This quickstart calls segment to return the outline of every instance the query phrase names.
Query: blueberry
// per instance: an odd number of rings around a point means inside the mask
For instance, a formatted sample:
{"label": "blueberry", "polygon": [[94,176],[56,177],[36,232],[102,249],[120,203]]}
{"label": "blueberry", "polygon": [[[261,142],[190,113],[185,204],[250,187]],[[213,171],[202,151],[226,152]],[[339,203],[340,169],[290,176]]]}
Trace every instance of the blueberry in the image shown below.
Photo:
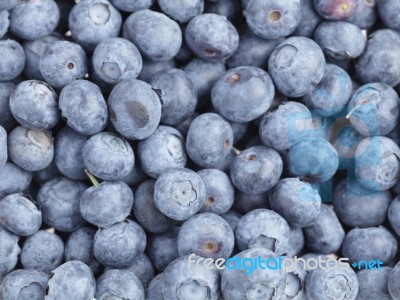
{"label": "blueberry", "polygon": [[146,293],[147,299],[158,300],[162,300],[164,299],[162,293],[161,286],[163,273],[160,273],[153,278],[150,283],[146,290]]}
{"label": "blueberry", "polygon": [[0,8],[0,38],[3,38],[7,32],[10,24],[9,16],[9,12],[6,10],[1,10]]}
{"label": "blueberry", "polygon": [[234,232],[239,221],[242,216],[243,215],[234,210],[230,210],[220,216],[224,219],[224,220],[228,222],[228,223],[231,227]]}
{"label": "blueberry", "polygon": [[14,84],[10,82],[0,82],[0,126],[1,126],[8,131],[14,128],[17,123],[12,114],[11,111],[9,103],[9,98],[11,94],[15,88]]}
{"label": "blueberry", "polygon": [[164,61],[172,59],[178,52],[182,44],[182,33],[178,23],[161,13],[146,9],[135,12],[128,17],[123,26],[123,36],[136,45],[144,56],[151,60],[158,61]]}
{"label": "blueberry", "polygon": [[247,29],[244,32],[240,33],[240,38],[239,45],[237,49],[233,55],[228,59],[226,63],[229,68],[233,68],[241,66],[252,66],[261,68],[265,68],[267,65],[268,58],[277,45],[279,41],[278,39],[266,40],[257,36],[251,31]]}
{"label": "blueberry", "polygon": [[320,213],[312,225],[307,227],[303,229],[305,234],[306,240],[306,246],[312,251],[323,254],[329,254],[334,253],[339,250],[345,237],[345,233],[333,209],[329,206],[325,204],[322,204]]}
{"label": "blueberry", "polygon": [[339,60],[354,59],[360,56],[363,52],[366,45],[366,38],[359,27],[350,23],[342,21],[324,21],[316,28],[314,35],[315,40],[319,45],[327,57]]}
{"label": "blueberry", "polygon": [[306,285],[305,287],[307,299],[311,300],[328,299],[341,299],[352,300],[356,299],[359,289],[359,285],[357,277],[354,271],[349,267],[345,268],[331,269],[320,269],[320,268],[310,271],[306,279]]}
{"label": "blueberry", "polygon": [[71,179],[76,180],[82,180],[87,178],[84,172],[85,166],[83,161],[82,150],[84,145],[87,140],[87,137],[76,132],[72,129],[68,127],[63,127],[58,133],[55,140],[55,148],[54,161],[56,165],[58,170],[65,176]]}
{"label": "blueberry", "polygon": [[184,138],[180,132],[173,127],[165,126],[159,126],[151,136],[143,140],[139,141],[137,150],[143,171],[151,177],[156,178],[169,168],[180,167],[185,167],[187,160]]}
{"label": "blueberry", "polygon": [[146,82],[150,82],[151,78],[158,72],[165,69],[174,68],[176,64],[174,59],[167,60],[163,61],[152,61],[144,58],[141,73],[139,74],[138,79],[139,79]]}
{"label": "blueberry", "polygon": [[27,188],[28,188],[32,180],[33,174],[30,172],[24,170],[19,167],[11,162],[7,162],[4,167],[0,168],[0,199],[1,199],[8,195],[16,193],[21,193]]}
{"label": "blueberry", "polygon": [[362,83],[377,82],[384,83],[393,87],[400,83],[400,79],[398,75],[400,72],[400,61],[397,56],[397,55],[400,50],[400,33],[389,29],[382,29],[374,32],[370,35],[365,49],[362,55],[357,60],[355,64],[355,68],[357,76]]}
{"label": "blueberry", "polygon": [[235,192],[234,209],[243,214],[245,214],[255,209],[262,208],[270,208],[267,195],[269,193],[264,193],[252,195],[253,194],[248,194],[238,191]]}
{"label": "blueberry", "polygon": [[117,223],[105,229],[100,228],[95,235],[94,240],[93,250],[95,258],[103,265],[118,268],[125,267],[133,263],[138,254],[143,253],[146,245],[146,235],[144,231],[136,222],[129,220],[125,220],[125,221]]}
{"label": "blueberry", "polygon": [[335,115],[343,109],[349,100],[352,93],[352,82],[348,73],[338,66],[331,64],[327,64],[324,76],[321,81],[312,92],[304,97],[304,101],[307,106],[321,115],[327,117]]}
{"label": "blueberry", "polygon": [[[281,270],[264,269],[256,268],[250,273],[245,269],[243,268],[239,270],[237,269],[225,268],[222,272],[221,285],[222,293],[225,299],[273,299],[274,295],[280,295],[286,299],[284,290],[285,284],[285,276]],[[241,251],[236,257],[240,258],[242,263],[246,260],[250,260],[257,259],[258,257],[266,261],[270,259],[278,260],[277,255],[268,249],[258,248]],[[233,261],[238,268],[241,265],[233,260]],[[232,262],[226,262],[230,265],[233,266]],[[248,266],[250,264],[244,264]]]}
{"label": "blueberry", "polygon": [[228,71],[222,76],[218,80],[214,85],[211,94],[213,107],[217,112],[230,121],[239,122],[246,122],[251,121],[259,117],[269,109],[272,103],[275,93],[275,89],[270,76],[260,68],[248,66],[234,68]]}
{"label": "blueberry", "polygon": [[[344,179],[335,187],[333,197],[334,199],[333,206],[340,221],[351,227],[366,227],[379,226],[385,222],[388,211],[389,205],[392,199],[391,193],[388,191],[371,191],[365,188],[356,180],[352,178]],[[389,213],[389,221],[390,219],[390,211]]]}
{"label": "blueberry", "polygon": [[79,133],[86,135],[92,135],[101,132],[106,127],[108,120],[108,113],[107,106],[100,89],[96,84],[86,80],[74,80],[63,88],[60,94],[59,106],[61,110],[62,116],[67,120],[67,125]]}
{"label": "blueberry", "polygon": [[60,19],[60,13],[56,2],[52,0],[41,0],[37,1],[18,1],[18,3],[10,12],[10,31],[16,36],[22,39],[29,40],[35,40],[50,34],[54,31],[58,24]]}
{"label": "blueberry", "polygon": [[71,11],[69,15],[69,27],[73,39],[85,49],[92,50],[103,40],[112,37],[118,36],[122,23],[122,18],[118,10],[113,7],[109,1],[105,0],[83,0],[76,4]]}
{"label": "blueberry", "polygon": [[115,134],[107,132],[100,132],[87,140],[82,150],[83,161],[89,171],[96,176],[104,180],[118,180],[128,175],[134,166],[135,160],[134,154],[132,148],[126,140]]}
{"label": "blueberry", "polygon": [[193,261],[190,264],[190,256],[185,255],[178,258],[168,265],[162,277],[161,287],[162,293],[165,299],[217,299],[220,293],[220,272],[215,268],[210,269],[205,267],[204,263],[198,262],[201,257],[195,255],[191,256]]}
{"label": "blueberry", "polygon": [[255,146],[242,151],[234,160],[231,165],[230,172],[230,177],[234,186],[241,191],[248,194],[260,194],[265,192],[272,188],[277,182],[282,174],[283,164],[281,157],[276,151],[270,148],[262,146]]}
{"label": "blueberry", "polygon": [[62,263],[64,255],[64,244],[60,237],[56,234],[48,232],[43,230],[39,230],[34,234],[26,239],[23,245],[20,257],[21,257],[21,262],[25,270],[26,269],[34,269],[42,271],[48,273],[55,269]]}
{"label": "blueberry", "polygon": [[224,172],[216,169],[204,169],[197,172],[200,176],[204,182],[206,191],[204,200],[202,208],[201,207],[200,212],[207,212],[214,213],[220,215],[228,211],[232,206],[234,201],[235,195],[235,191],[233,186],[228,175]]}
{"label": "blueberry", "polygon": [[400,4],[398,1],[394,0],[390,0],[386,1],[377,1],[377,7],[379,15],[380,18],[385,25],[389,28],[399,31],[400,29],[400,22],[396,16],[398,16],[400,12]]}
{"label": "blueberry", "polygon": [[75,260],[83,262],[91,268],[92,272],[96,274],[100,271],[100,265],[98,261],[94,258],[93,249],[94,235],[95,237],[96,230],[92,228],[87,227],[83,227],[73,232],[68,238],[66,242],[65,247],[64,257],[66,262]]}
{"label": "blueberry", "polygon": [[299,177],[303,180],[313,183],[319,183],[327,181],[332,178],[338,168],[339,162],[338,154],[336,150],[329,142],[322,138],[318,138],[310,137],[311,138],[306,138],[293,145],[287,154],[286,158],[288,166],[289,173],[293,176]]}
{"label": "blueberry", "polygon": [[75,43],[67,41],[58,41],[47,48],[40,59],[39,65],[39,69],[45,81],[50,84],[53,88],[60,89],[76,79],[83,79],[88,70],[88,63],[86,55],[82,47]]}
{"label": "blueberry", "polygon": [[175,225],[176,221],[169,218],[165,216],[159,211],[154,202],[154,190],[155,180],[147,180],[138,186],[135,192],[135,200],[133,204],[133,212],[137,220],[147,232],[156,233],[166,232],[170,230]]}
{"label": "blueberry", "polygon": [[160,98],[162,106],[161,122],[167,125],[176,125],[182,122],[192,115],[197,105],[197,95],[194,89],[194,85],[188,75],[184,71],[173,68],[168,69],[157,72],[151,79],[150,84],[152,87],[158,94]]}
{"label": "blueberry", "polygon": [[55,160],[53,160],[48,167],[39,171],[33,172],[33,178],[35,182],[42,184],[57,177],[62,175],[58,169],[54,161]]}
{"label": "blueberry", "polygon": [[193,162],[202,167],[210,168],[214,167],[225,158],[232,149],[233,141],[233,132],[229,123],[217,114],[213,113],[205,113],[194,119],[190,126],[186,140],[186,148],[188,155]]}
{"label": "blueberry", "polygon": [[150,238],[148,246],[148,254],[156,269],[160,271],[164,271],[167,266],[173,261],[179,257],[177,241],[179,230],[178,226],[173,228],[173,229],[167,232],[153,235]]}
{"label": "blueberry", "polygon": [[367,261],[376,260],[380,260],[385,265],[386,265],[392,262],[397,252],[398,248],[397,240],[391,232],[381,225],[380,227],[358,228],[354,228],[347,233],[341,249],[343,256],[349,258],[349,262],[357,262],[363,260]]}
{"label": "blueberry", "polygon": [[158,0],[158,4],[160,7],[162,12],[178,22],[185,23],[189,21],[194,17],[202,13],[204,8],[204,0],[189,0],[191,1],[182,0],[174,1],[174,2],[167,0]]}
{"label": "blueberry", "polygon": [[127,184],[119,181],[105,181],[89,188],[84,191],[80,198],[80,211],[84,219],[90,223],[102,228],[107,228],[118,222],[122,222],[130,214],[134,200],[133,193]]}
{"label": "blueberry", "polygon": [[307,107],[300,103],[292,101],[284,101],[276,108],[267,112],[262,118],[259,127],[259,135],[263,144],[276,150],[279,151],[285,150],[290,148],[295,144],[311,134],[310,130],[313,128],[313,121],[311,113]]}
{"label": "blueberry", "polygon": [[129,139],[140,140],[149,137],[156,129],[159,124],[161,117],[161,104],[157,95],[152,89],[150,85],[140,80],[131,79],[129,80],[124,80],[115,86],[110,95],[108,101],[111,123],[120,134]]}
{"label": "blueberry", "polygon": [[278,39],[290,35],[298,26],[302,18],[301,1],[299,0],[273,0],[267,2],[263,0],[252,0],[246,7],[244,14],[249,28],[258,36],[265,39]]}
{"label": "blueberry", "polygon": [[399,160],[400,154],[400,150],[397,144],[389,138],[378,136],[374,137],[364,138],[357,146],[355,153],[355,170],[356,176],[361,185],[370,190],[379,191],[385,190],[393,188],[400,177],[400,164]]}
{"label": "blueberry", "polygon": [[5,129],[0,125],[0,170],[5,166],[8,158],[7,137],[7,133]]}
{"label": "blueberry", "polygon": [[289,241],[289,233],[290,231],[289,226],[285,219],[276,212],[266,209],[255,209],[244,215],[240,220],[235,230],[235,234],[236,244],[241,251],[252,248],[264,248],[272,251],[279,255],[285,254],[287,250]]}
{"label": "blueberry", "polygon": [[[14,269],[18,262],[18,257],[21,251],[21,250],[18,244],[19,237],[10,232],[1,226],[0,227],[0,242],[2,246],[0,253],[0,275],[6,274],[10,272]],[[0,287],[0,297],[1,295],[1,285]]]}
{"label": "blueberry", "polygon": [[21,45],[17,42],[13,40],[9,39],[4,40],[0,40],[0,51],[2,54],[2,58],[0,62],[0,81],[5,81],[12,80],[19,76],[22,72],[24,68],[25,64],[25,54],[23,49]]}
{"label": "blueberry", "polygon": [[305,239],[304,234],[301,228],[290,228],[289,238],[289,242],[287,252],[287,256],[291,257],[299,255],[302,251],[304,247],[305,243]]}
{"label": "blueberry", "polygon": [[55,92],[47,83],[34,80],[28,80],[22,82],[16,86],[16,88],[12,93],[9,100],[11,112],[16,120],[23,126],[30,129],[49,130],[57,124],[60,116],[58,106],[58,98]]}
{"label": "blueberry", "polygon": [[201,213],[191,218],[184,222],[179,231],[178,240],[177,238],[178,251],[181,256],[186,255],[194,254],[207,258],[215,258],[213,259],[222,258],[227,259],[232,253],[235,241],[233,232],[229,224],[224,219],[217,215],[212,213]]}
{"label": "blueberry", "polygon": [[188,47],[199,57],[205,60],[214,62],[223,61],[231,57],[238,47],[239,43],[239,36],[235,27],[224,17],[216,14],[206,13],[194,17],[188,24],[185,31],[185,37]]}
{"label": "blueberry", "polygon": [[[345,20],[354,24],[358,26],[362,29],[369,29],[376,23],[378,15],[377,12],[376,8],[377,4],[378,1],[374,0],[360,0],[358,6],[354,12],[347,18]],[[392,22],[394,21],[392,18]]]}
{"label": "blueberry", "polygon": [[87,187],[84,183],[70,180],[70,179],[59,177],[58,178],[48,181],[40,188],[37,197],[37,201],[40,206],[42,211],[43,219],[47,225],[53,227],[57,230],[65,232],[72,232],[84,226],[85,222],[80,212],[79,207],[80,199]]}
{"label": "blueberry", "polygon": [[0,200],[0,225],[9,231],[19,236],[29,236],[33,234],[38,231],[42,223],[42,214],[36,204],[21,194],[12,194],[5,197]]}
{"label": "blueberry", "polygon": [[388,288],[390,295],[392,298],[390,299],[396,299],[400,297],[400,288],[398,284],[399,280],[400,272],[400,262],[398,262],[393,268],[390,273],[389,275],[388,282]]}
{"label": "blueberry", "polygon": [[109,38],[101,41],[96,47],[92,58],[93,68],[97,75],[104,81],[111,84],[116,84],[121,80],[129,78],[134,79],[140,74],[142,67],[142,58],[139,51],[136,46],[126,39],[118,38]]}
{"label": "blueberry", "polygon": [[[143,286],[143,287],[147,287],[148,284],[154,276],[154,271],[152,263],[146,254],[138,254],[132,264],[119,270],[125,270],[130,272],[136,276],[140,281]],[[105,271],[106,272],[113,269],[107,267],[106,266]]]}
{"label": "blueberry", "polygon": [[154,0],[110,0],[113,5],[121,11],[132,12],[149,8],[153,4]]}
{"label": "blueberry", "polygon": [[135,164],[131,172],[126,176],[120,179],[120,181],[124,182],[130,186],[135,187],[136,187],[147,179],[148,179],[147,174],[145,174],[141,167],[138,163],[135,163]]}
{"label": "blueberry", "polygon": [[98,299],[104,299],[113,298],[139,300],[144,300],[144,290],[142,285],[139,279],[131,272],[124,270],[108,270],[101,275],[97,280],[96,285],[96,290],[95,297]]}
{"label": "blueberry", "polygon": [[79,261],[69,261],[60,266],[52,272],[53,276],[49,280],[48,285],[49,289],[45,300],[54,300],[58,299],[71,300],[82,300],[93,299],[95,294],[96,284],[93,274],[87,265]]}
{"label": "blueberry", "polygon": [[392,268],[386,266],[381,269],[364,269],[357,272],[357,276],[359,284],[359,292],[357,296],[356,300],[369,299],[373,299],[390,300],[394,299],[390,295],[388,289],[388,281]]}
{"label": "blueberry", "polygon": [[314,0],[314,5],[316,10],[324,19],[333,20],[341,20],[348,17],[352,15],[357,8],[359,4],[360,0]]}
{"label": "blueberry", "polygon": [[300,181],[298,178],[286,178],[279,181],[274,187],[269,195],[269,202],[273,210],[283,216],[290,226],[295,227],[300,227],[300,228],[312,225],[320,212],[321,198],[317,191],[308,183]]}
{"label": "blueberry", "polygon": [[372,83],[361,86],[353,95],[348,106],[348,113],[347,117],[350,121],[352,125],[361,135],[365,136],[386,135],[397,126],[399,118],[399,97],[395,90],[389,86],[383,83]]}
{"label": "blueberry", "polygon": [[45,273],[38,270],[24,270],[16,270],[8,274],[4,279],[0,286],[0,296],[3,299],[16,299],[21,300],[44,299],[45,295],[45,290],[48,285],[48,274]]}
{"label": "blueberry", "polygon": [[197,213],[202,207],[206,191],[204,183],[199,175],[190,169],[182,168],[171,168],[159,176],[154,187],[154,203],[161,213],[170,218],[181,221],[188,219]]}
{"label": "blueberry", "polygon": [[[393,200],[390,204],[388,211],[388,219],[393,229],[396,233],[398,235],[400,235],[400,221],[399,216],[400,216],[398,212],[400,211],[400,200],[398,195],[397,197],[393,199]],[[384,192],[389,194],[391,194],[387,191]]]}
{"label": "blueberry", "polygon": [[20,126],[10,132],[8,138],[8,150],[9,157],[12,161],[14,163],[26,171],[39,171],[49,166],[53,159],[54,153],[54,148],[52,134],[50,131],[31,130]]}
{"label": "blueberry", "polygon": [[272,78],[277,89],[283,94],[290,97],[299,97],[304,96],[312,91],[321,81],[325,72],[325,59],[321,48],[311,39],[304,37],[291,37],[286,39],[280,44],[275,49],[270,56],[268,62],[268,71]]}
{"label": "blueberry", "polygon": [[43,77],[40,72],[39,65],[40,59],[49,46],[53,45],[56,42],[61,40],[61,37],[56,34],[51,34],[53,35],[48,35],[38,39],[31,41],[27,41],[22,44],[26,57],[25,67],[24,68],[23,73],[27,78],[32,79],[39,80],[43,80]]}
{"label": "blueberry", "polygon": [[183,69],[188,75],[192,82],[194,89],[197,93],[198,97],[198,106],[205,106],[209,103],[210,99],[211,90],[214,84],[218,79],[226,70],[224,63],[218,62],[210,62],[203,60],[199,58],[193,58]]}
{"label": "blueberry", "polygon": [[318,26],[322,19],[315,10],[314,5],[314,0],[301,0],[301,8],[302,12],[301,13],[302,17],[300,22],[298,26],[294,32],[293,31],[293,35],[298,36],[312,37],[317,26]]}

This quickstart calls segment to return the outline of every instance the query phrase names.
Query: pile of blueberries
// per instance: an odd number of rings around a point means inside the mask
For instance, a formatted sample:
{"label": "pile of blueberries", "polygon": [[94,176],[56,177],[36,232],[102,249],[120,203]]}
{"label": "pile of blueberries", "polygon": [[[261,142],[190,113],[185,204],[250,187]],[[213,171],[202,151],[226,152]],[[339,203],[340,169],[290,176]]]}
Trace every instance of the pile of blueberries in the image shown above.
{"label": "pile of blueberries", "polygon": [[[7,300],[272,300],[379,300],[400,299],[400,147],[399,113],[400,108],[400,0],[13,0],[0,0],[0,300]],[[220,268],[211,262],[237,257],[250,263],[257,258],[298,258],[319,260],[321,266],[312,269],[300,262],[295,268],[267,269],[238,265],[236,269]],[[330,262],[346,258],[348,265],[332,269]]]}

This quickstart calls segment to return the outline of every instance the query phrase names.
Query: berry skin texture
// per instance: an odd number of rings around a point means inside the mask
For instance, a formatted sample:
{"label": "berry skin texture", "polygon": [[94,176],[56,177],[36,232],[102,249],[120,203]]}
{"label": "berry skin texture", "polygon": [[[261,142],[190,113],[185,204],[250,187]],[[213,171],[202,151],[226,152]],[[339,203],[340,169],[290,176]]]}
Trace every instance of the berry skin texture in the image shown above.
{"label": "berry skin texture", "polygon": [[93,136],[87,140],[83,148],[82,153],[84,163],[88,170],[94,175],[104,180],[118,180],[128,175],[132,171],[135,161],[133,150],[127,141],[115,134],[107,132],[102,132]]}
{"label": "berry skin texture", "polygon": [[187,156],[185,146],[184,137],[179,131],[172,127],[160,125],[151,136],[143,140],[139,141],[137,151],[142,168],[145,173],[154,178],[156,178],[168,169],[170,168],[185,167],[187,160]]}
{"label": "berry skin texture", "polygon": [[0,81],[7,81],[12,80],[19,76],[22,72],[24,68],[25,64],[25,54],[23,49],[21,45],[16,41],[9,39],[0,40],[0,53],[2,53],[2,58],[0,61]]}
{"label": "berry skin texture", "polygon": [[110,0],[113,5],[120,10],[128,12],[134,12],[139,10],[148,9],[154,2],[154,0]]}
{"label": "berry skin texture", "polygon": [[101,132],[106,127],[108,120],[108,111],[107,106],[100,89],[96,84],[86,80],[74,80],[63,88],[60,94],[59,106],[63,117],[67,120],[67,125],[79,133],[89,136]]}
{"label": "berry skin texture", "polygon": [[60,20],[60,14],[59,9],[55,1],[51,0],[38,0],[36,1],[18,1],[18,4],[10,11],[10,31],[16,36],[25,40],[35,40],[50,34],[54,31]]}
{"label": "berry skin texture", "polygon": [[228,71],[217,80],[212,89],[211,96],[213,106],[217,113],[229,120],[235,122],[249,122],[259,117],[269,109],[272,103],[275,93],[275,89],[272,80],[268,73],[257,67],[246,66],[234,68]]}
{"label": "berry skin texture", "polygon": [[199,256],[208,258],[209,257],[214,259],[221,258],[225,259],[229,258],[233,250],[235,240],[233,232],[230,226],[224,219],[217,215],[212,213],[201,213],[191,218],[183,223],[179,231],[177,242],[178,250],[180,256],[187,255],[194,253]]}
{"label": "berry skin texture", "polygon": [[229,123],[217,114],[213,113],[205,113],[194,119],[191,124],[186,137],[186,149],[191,160],[201,167],[211,168],[216,166],[228,155],[232,148],[233,142],[233,132]]}
{"label": "berry skin texture", "polygon": [[0,127],[0,170],[5,166],[8,158],[7,137],[7,133],[5,129],[1,126]]}
{"label": "berry skin texture", "polygon": [[11,111],[15,119],[23,126],[30,129],[49,130],[56,125],[59,119],[60,115],[58,107],[58,99],[57,95],[50,85],[44,82],[33,80],[27,80],[29,81],[24,81],[17,85],[15,90],[11,94],[9,102]]}
{"label": "berry skin texture", "polygon": [[0,200],[0,225],[9,231],[19,236],[29,236],[33,234],[38,231],[42,223],[42,214],[40,210],[34,202],[20,194],[12,194],[7,196]]}
{"label": "berry skin texture", "polygon": [[108,104],[111,122],[116,130],[123,136],[128,139],[137,140],[141,140],[150,136],[156,129],[160,122],[161,116],[161,103],[159,98],[150,85],[142,81],[133,79],[123,80],[114,87],[108,99]]}
{"label": "berry skin texture", "polygon": [[188,219],[197,213],[202,207],[205,195],[205,186],[200,176],[192,170],[184,168],[170,168],[157,178],[154,188],[154,203],[161,213],[170,218],[175,220],[182,221]]}
{"label": "berry skin texture", "polygon": [[289,37],[276,47],[270,56],[268,62],[268,72],[271,76],[276,88],[284,95],[290,97],[301,97],[311,92],[321,81],[325,72],[325,59],[321,48],[311,39],[304,37]]}
{"label": "berry skin texture", "polygon": [[108,0],[83,0],[76,4],[72,9],[69,15],[69,28],[74,40],[85,49],[92,50],[104,39],[118,36],[122,23],[122,18],[118,10],[113,7]]}
{"label": "berry skin texture", "polygon": [[274,150],[270,148],[262,146],[254,146],[243,151],[232,161],[230,169],[230,177],[234,186],[242,192],[254,195],[263,193],[269,190],[278,182],[283,170],[283,163],[279,154]]}
{"label": "berry skin texture", "polygon": [[316,10],[324,19],[333,20],[342,20],[352,15],[355,11],[359,5],[360,0],[314,0],[314,6]]}
{"label": "berry skin texture", "polygon": [[142,58],[139,51],[136,46],[126,39],[120,38],[107,38],[109,39],[102,40],[96,47],[92,57],[93,68],[97,75],[104,81],[110,84],[116,84],[121,80],[130,78],[133,79],[137,77],[140,73],[142,68]]}
{"label": "berry skin texture", "polygon": [[158,3],[162,11],[167,15],[173,19],[181,23],[186,23],[196,16],[202,13],[204,9],[204,0],[189,0],[191,1],[183,0],[174,1],[164,0],[157,0]]}
{"label": "berry skin texture", "polygon": [[128,219],[122,222],[116,223],[110,227],[98,230],[94,238],[93,252],[95,257],[101,264],[115,268],[120,268],[128,266],[132,264],[137,256],[139,254],[143,253],[146,246],[146,235],[143,229],[135,222]]}
{"label": "berry skin texture", "polygon": [[59,41],[48,47],[40,59],[39,66],[40,71],[45,81],[57,90],[62,88],[74,80],[84,78],[84,77],[88,70],[88,63],[86,55],[82,47],[75,43],[67,41]]}
{"label": "berry skin texture", "polygon": [[130,214],[134,200],[132,192],[128,185],[122,182],[114,181],[109,182],[105,181],[96,186],[93,186],[84,191],[80,198],[80,211],[84,219],[90,223],[102,228],[107,228],[118,222],[122,222]]}
{"label": "berry skin texture", "polygon": [[188,24],[185,31],[185,38],[188,46],[198,57],[207,61],[216,62],[223,61],[231,57],[238,47],[239,43],[239,35],[236,29],[226,17],[210,13],[202,14],[193,18]]}
{"label": "berry skin texture", "polygon": [[16,193],[20,193],[24,191],[29,186],[32,181],[33,175],[32,173],[24,170],[19,167],[11,162],[7,162],[0,170],[0,199],[1,199],[8,195]]}
{"label": "berry skin texture", "polygon": [[9,98],[11,94],[15,88],[14,84],[10,82],[0,82],[0,124],[4,129],[8,131],[14,128],[17,123],[12,114],[11,111],[9,104]]}
{"label": "berry skin texture", "polygon": [[129,40],[137,46],[142,54],[147,58],[154,61],[166,61],[172,59],[177,54],[181,47],[182,43],[182,33],[178,23],[161,13],[147,9],[137,11],[130,15],[123,25],[123,37]]}
{"label": "berry skin texture", "polygon": [[51,131],[47,131],[31,130],[20,126],[11,131],[8,137],[8,149],[9,157],[12,161],[14,163],[26,171],[36,171],[43,170],[51,164],[54,156],[54,144]]}
{"label": "berry skin texture", "polygon": [[52,273],[53,275],[48,284],[49,289],[45,300],[55,300],[59,299],[72,300],[82,300],[93,299],[94,297],[96,286],[96,282],[92,272],[88,266],[82,262],[78,261],[69,261],[56,268]]}
{"label": "berry skin texture", "polygon": [[48,274],[38,270],[28,270],[20,269],[9,273],[4,279],[1,283],[0,288],[0,296],[3,299],[44,299],[45,295],[45,291],[48,286],[48,282],[49,278]]}
{"label": "berry skin texture", "polygon": [[[18,262],[18,258],[21,250],[18,244],[19,237],[10,232],[1,226],[0,227],[0,242],[2,246],[0,253],[0,274],[6,274],[10,272],[14,269]],[[0,284],[0,297],[2,288]]]}
{"label": "berry skin texture", "polygon": [[269,1],[257,0],[253,0],[246,7],[244,14],[249,28],[258,36],[265,39],[275,39],[282,38],[291,34],[298,26],[302,18],[301,1],[299,0],[275,0]]}
{"label": "berry skin texture", "polygon": [[367,299],[376,299],[389,300],[393,299],[389,293],[388,286],[388,282],[390,274],[393,268],[385,266],[381,269],[377,269],[373,270],[369,269],[361,270],[357,272],[357,276],[359,284],[359,292],[357,296],[356,300]]}
{"label": "berry skin texture", "polygon": [[395,0],[388,0],[386,1],[377,1],[377,5],[379,16],[383,23],[388,27],[395,30],[399,31],[400,29],[400,22],[397,17],[400,13],[400,5],[399,1]]}
{"label": "berry skin texture", "polygon": [[85,222],[81,215],[79,208],[80,199],[82,195],[87,188],[86,184],[78,181],[73,181],[63,177],[58,177],[43,184],[38,193],[37,197],[37,201],[41,208],[44,222],[48,225],[55,228],[56,230],[64,232],[72,232],[84,226]]}

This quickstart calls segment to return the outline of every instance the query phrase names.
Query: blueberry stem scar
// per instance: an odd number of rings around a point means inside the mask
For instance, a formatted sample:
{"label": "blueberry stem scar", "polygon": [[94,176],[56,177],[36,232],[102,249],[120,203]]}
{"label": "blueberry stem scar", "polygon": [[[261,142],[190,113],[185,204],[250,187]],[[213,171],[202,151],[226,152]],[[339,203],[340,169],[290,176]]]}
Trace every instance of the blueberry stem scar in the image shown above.
{"label": "blueberry stem scar", "polygon": [[85,169],[85,172],[88,177],[94,186],[98,186],[99,184],[99,183],[95,176],[91,173],[90,172],[89,170]]}

